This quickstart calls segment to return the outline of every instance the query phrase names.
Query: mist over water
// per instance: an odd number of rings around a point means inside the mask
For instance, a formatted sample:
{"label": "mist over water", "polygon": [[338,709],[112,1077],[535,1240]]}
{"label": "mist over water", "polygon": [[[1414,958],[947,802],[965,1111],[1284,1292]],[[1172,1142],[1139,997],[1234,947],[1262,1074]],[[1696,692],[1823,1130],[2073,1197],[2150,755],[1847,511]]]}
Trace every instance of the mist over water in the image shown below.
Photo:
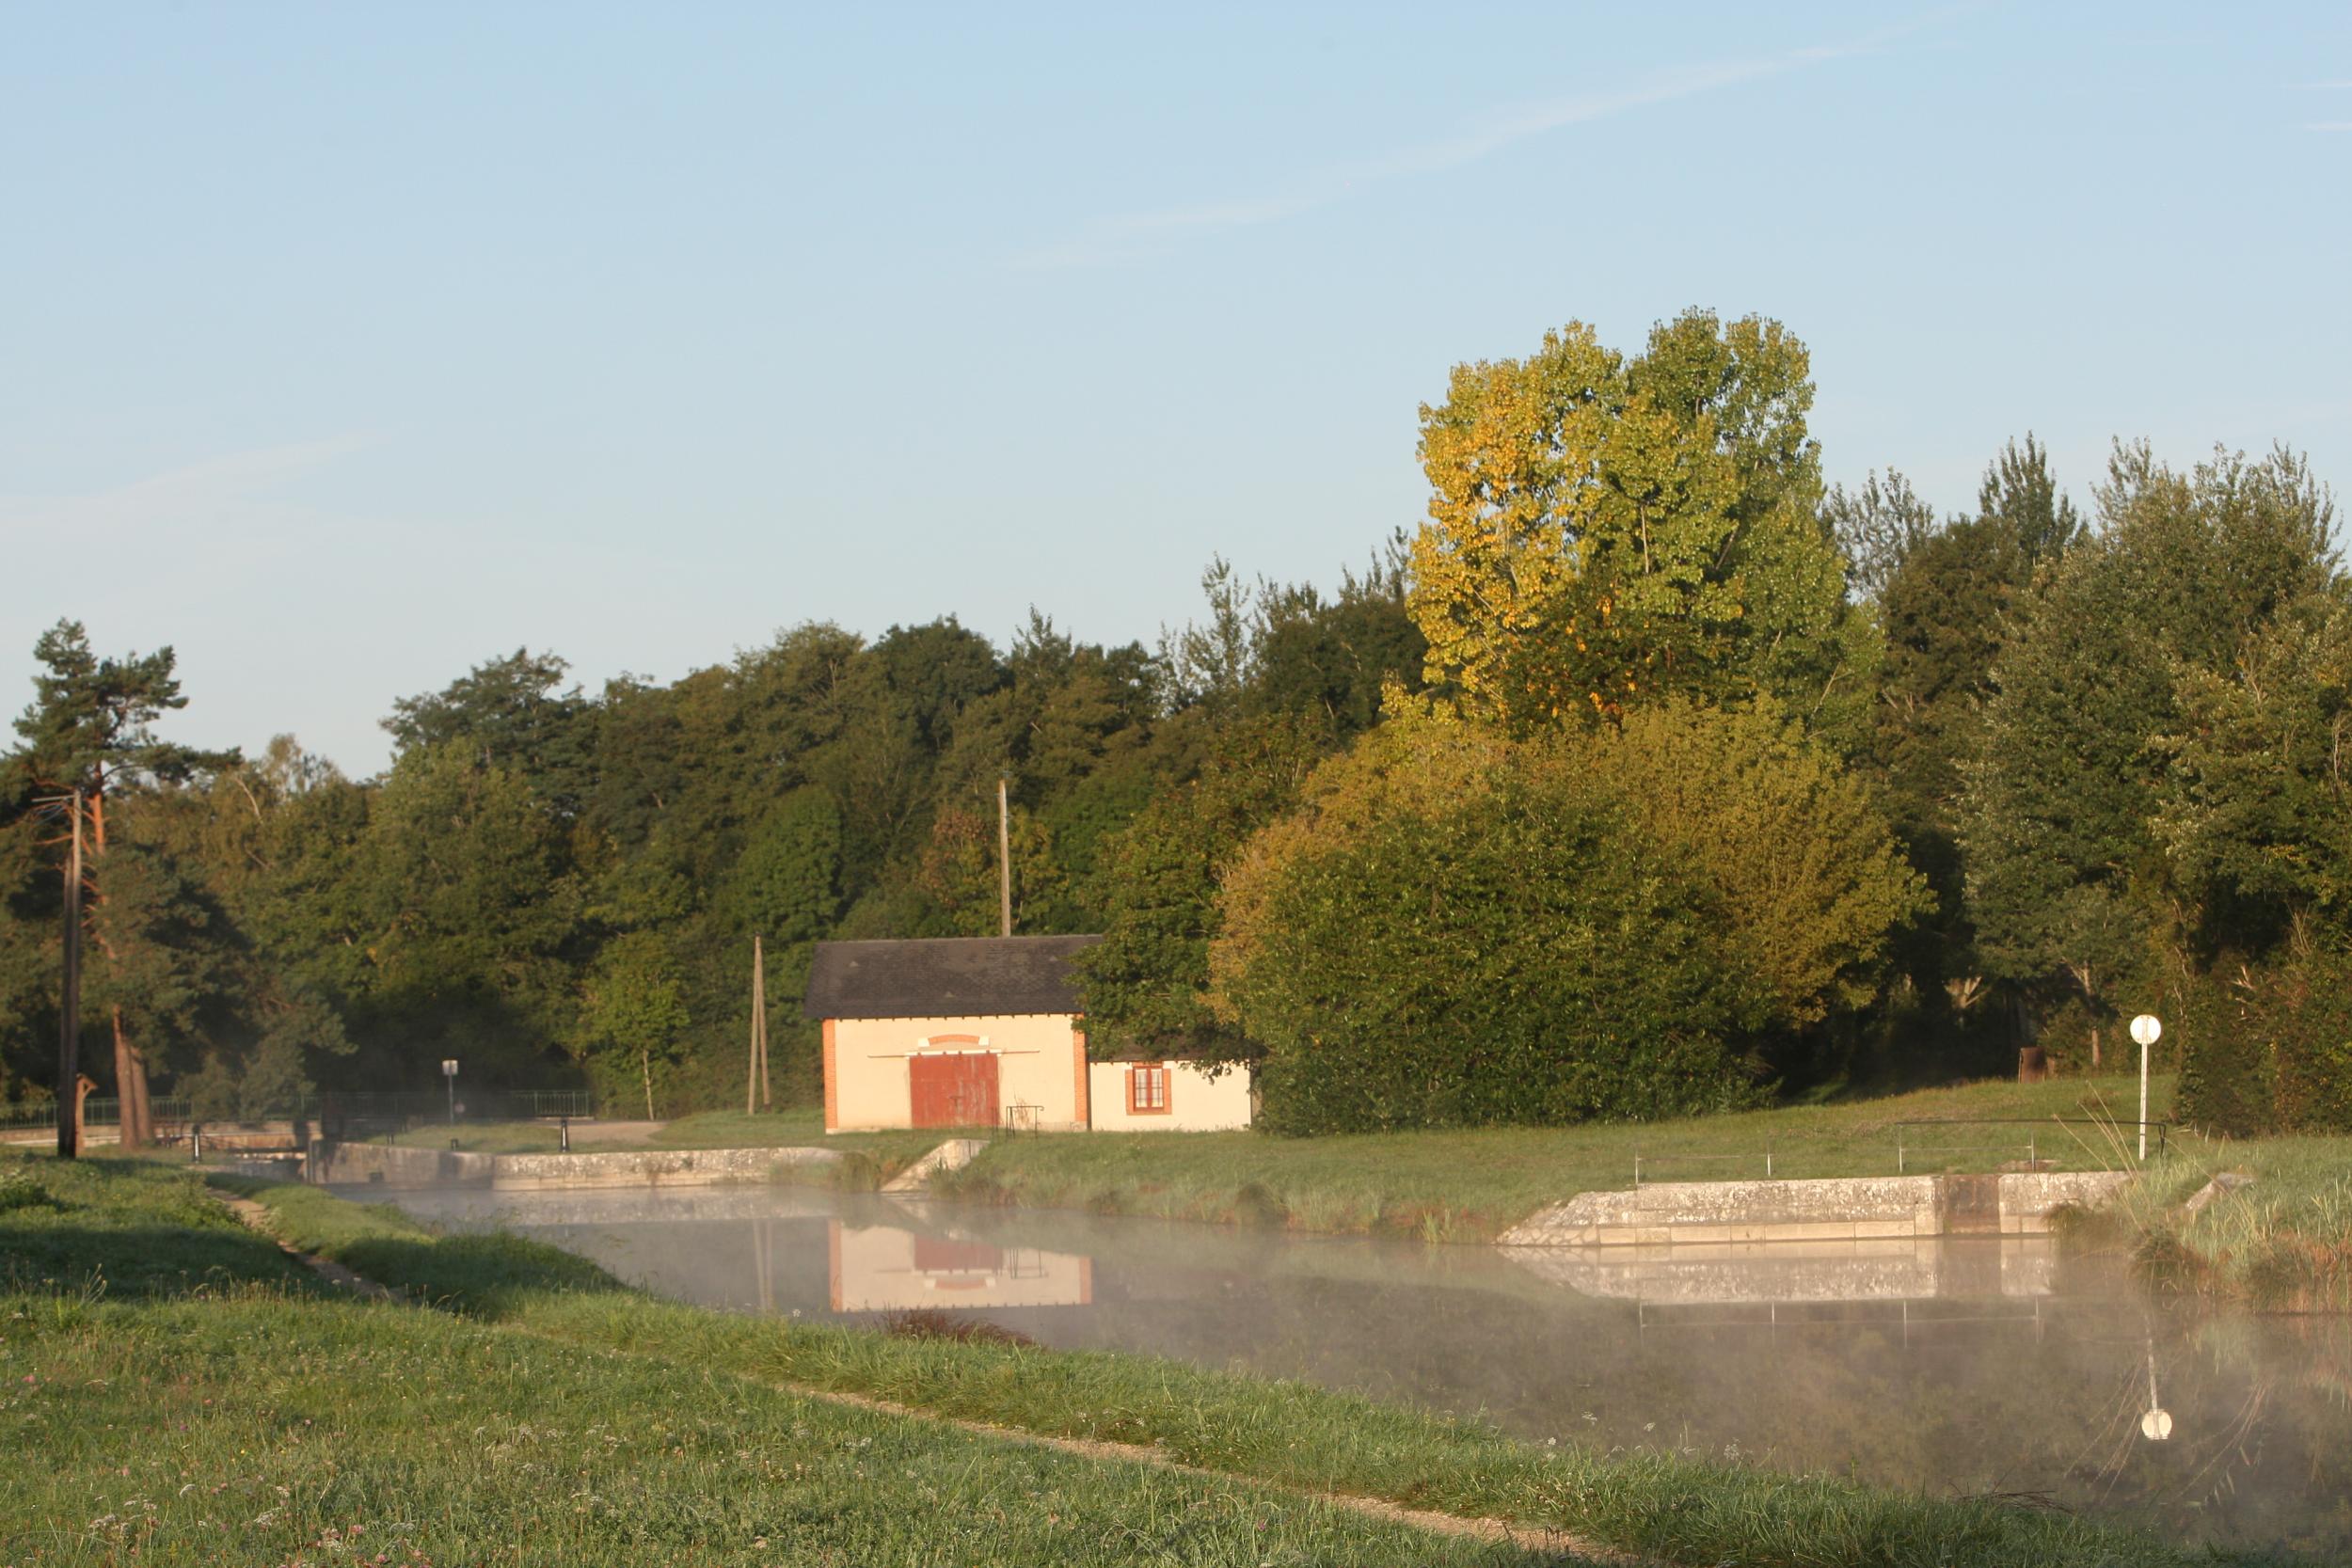
{"label": "mist over water", "polygon": [[2341,1554],[2352,1550],[2352,1320],[2210,1314],[2153,1301],[2100,1260],[2062,1260],[2048,1242],[1969,1241],[1675,1251],[1670,1258],[1329,1238],[779,1188],[510,1194],[462,1191],[385,1194],[413,1213],[459,1227],[504,1227],[594,1259],[620,1276],[668,1296],[729,1309],[872,1323],[883,1312],[930,1308],[995,1323],[1054,1347],[1138,1351],[1263,1376],[1287,1376],[1492,1420],[1525,1438],[1662,1449],[1958,1496],[1989,1493],[2150,1525],[2181,1539]]}

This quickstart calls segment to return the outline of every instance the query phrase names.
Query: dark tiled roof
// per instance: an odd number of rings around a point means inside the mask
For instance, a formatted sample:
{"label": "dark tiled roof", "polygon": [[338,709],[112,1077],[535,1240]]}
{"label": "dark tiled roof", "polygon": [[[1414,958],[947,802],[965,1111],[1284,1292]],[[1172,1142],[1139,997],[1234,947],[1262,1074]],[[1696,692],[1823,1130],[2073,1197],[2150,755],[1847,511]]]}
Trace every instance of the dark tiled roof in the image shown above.
{"label": "dark tiled roof", "polygon": [[1069,960],[1077,951],[1101,940],[1097,935],[837,942],[817,943],[803,1008],[810,1019],[924,1018],[1073,1013],[1081,1009]]}

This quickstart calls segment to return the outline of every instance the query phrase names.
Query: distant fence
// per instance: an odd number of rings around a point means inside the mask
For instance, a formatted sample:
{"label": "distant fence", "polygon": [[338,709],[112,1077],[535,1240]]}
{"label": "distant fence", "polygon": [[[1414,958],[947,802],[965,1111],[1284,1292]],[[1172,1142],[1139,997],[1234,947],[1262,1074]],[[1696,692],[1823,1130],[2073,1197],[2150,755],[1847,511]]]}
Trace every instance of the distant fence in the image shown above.
{"label": "distant fence", "polygon": [[2019,1164],[2027,1169],[2115,1169],[2137,1164],[2137,1142],[2144,1127],[2152,1160],[2168,1154],[2169,1123],[2073,1117],[1943,1118],[1886,1123],[1893,1146],[1875,1157],[1853,1150],[1825,1153],[1800,1141],[1776,1150],[1770,1139],[1756,1149],[1726,1153],[1634,1149],[1633,1185],[1658,1181],[1768,1180],[1786,1175],[1808,1176],[1878,1174],[1858,1168],[1887,1159],[1897,1175],[1941,1172],[1949,1161],[1980,1166],[1989,1162]]}
{"label": "distant fence", "polygon": [[[361,1127],[404,1126],[450,1118],[450,1099],[446,1090],[325,1092],[299,1097],[292,1101],[235,1115],[203,1118],[211,1122],[268,1121],[347,1122]],[[587,1089],[518,1089],[461,1091],[457,1095],[458,1118],[468,1122],[592,1117],[595,1096]],[[199,1118],[188,1097],[151,1097],[151,1113],[159,1130],[175,1132]],[[58,1109],[55,1103],[0,1113],[0,1132],[56,1128]],[[116,1097],[92,1097],[85,1102],[85,1127],[119,1127],[121,1104]]]}
{"label": "distant fence", "polygon": [[[1898,1174],[1905,1174],[1912,1164],[1962,1154],[2003,1154],[2015,1158],[2021,1155],[2029,1166],[2087,1157],[2093,1163],[2131,1164],[2136,1158],[2133,1142],[2144,1129],[2151,1134],[2152,1155],[2160,1158],[2169,1152],[2169,1121],[2144,1122],[2090,1118],[2043,1117],[2040,1118],[1946,1118],[1895,1123]],[[1938,1130],[2026,1129],[2026,1132],[1983,1133],[1963,1130],[1959,1136],[1989,1138],[1993,1141],[1953,1143]]]}
{"label": "distant fence", "polygon": [[[55,1128],[57,1121],[57,1106],[54,1103],[0,1111],[0,1131]],[[84,1102],[84,1126],[119,1126],[119,1101],[113,1097],[92,1097]],[[160,1125],[184,1122],[191,1115],[191,1102],[183,1097],[150,1097],[152,1118]]]}
{"label": "distant fence", "polygon": [[[455,1096],[456,1117],[461,1120],[473,1122],[591,1117],[595,1113],[593,1093],[585,1089],[521,1089],[466,1091],[461,1085]],[[337,1117],[364,1121],[414,1121],[445,1120],[450,1117],[450,1097],[444,1090],[323,1094],[310,1101],[304,1113],[310,1119],[322,1120]]]}

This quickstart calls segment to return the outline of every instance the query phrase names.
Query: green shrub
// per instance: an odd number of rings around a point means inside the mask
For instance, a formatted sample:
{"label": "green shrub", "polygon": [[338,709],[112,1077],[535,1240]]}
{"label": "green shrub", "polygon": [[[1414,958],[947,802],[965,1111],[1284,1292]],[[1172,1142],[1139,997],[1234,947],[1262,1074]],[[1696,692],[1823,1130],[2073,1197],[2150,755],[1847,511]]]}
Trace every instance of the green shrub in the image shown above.
{"label": "green shrub", "polygon": [[2294,941],[2279,959],[2262,968],[2224,965],[2196,987],[2186,1008],[2180,1102],[2184,1117],[2200,1126],[2233,1134],[2352,1132],[2352,957],[2307,941]]}
{"label": "green shrub", "polygon": [[1227,991],[1250,1035],[1270,1048],[1260,1074],[1266,1127],[1288,1132],[1674,1116],[1748,1103],[1753,1083],[1727,1041],[1748,977],[1723,949],[1721,911],[1680,855],[1630,829],[1612,806],[1570,776],[1502,759],[1487,791],[1465,800],[1438,795],[1390,812],[1333,842],[1305,842],[1268,873]]}
{"label": "green shrub", "polygon": [[1925,908],[1924,883],[1901,859],[1867,793],[1779,713],[1666,705],[1585,733],[1517,736],[1397,695],[1387,721],[1306,779],[1297,809],[1258,830],[1224,865],[1204,1007],[1262,1048],[1263,1126],[1295,1132],[1667,1117],[1753,1102],[1760,1082],[1820,1069],[1835,1022],[1873,998],[1885,969],[1888,932]]}

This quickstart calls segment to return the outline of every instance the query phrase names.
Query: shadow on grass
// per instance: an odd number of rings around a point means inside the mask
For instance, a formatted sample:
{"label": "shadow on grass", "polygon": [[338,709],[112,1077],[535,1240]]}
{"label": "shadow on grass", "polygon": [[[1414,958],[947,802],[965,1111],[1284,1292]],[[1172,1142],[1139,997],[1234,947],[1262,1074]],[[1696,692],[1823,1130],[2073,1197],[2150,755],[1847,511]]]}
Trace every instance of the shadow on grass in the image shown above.
{"label": "shadow on grass", "polygon": [[555,1247],[501,1232],[439,1233],[390,1206],[351,1204],[305,1184],[216,1175],[212,1184],[261,1204],[269,1212],[271,1228],[289,1245],[337,1263],[417,1301],[486,1320],[516,1316],[532,1301],[550,1293],[624,1292],[628,1288],[596,1263]]}
{"label": "shadow on grass", "polygon": [[391,1285],[417,1301],[492,1322],[521,1315],[529,1306],[550,1293],[622,1293],[628,1288],[592,1262],[546,1245],[501,1234],[463,1234],[420,1238],[381,1237],[358,1239],[332,1245],[321,1253],[367,1278]]}
{"label": "shadow on grass", "polygon": [[77,1223],[71,1207],[43,1213],[39,1224],[0,1224],[0,1292],[101,1294],[112,1299],[165,1299],[214,1293],[232,1286],[257,1284],[309,1289],[314,1276],[265,1238],[247,1232],[160,1226],[110,1226]]}

